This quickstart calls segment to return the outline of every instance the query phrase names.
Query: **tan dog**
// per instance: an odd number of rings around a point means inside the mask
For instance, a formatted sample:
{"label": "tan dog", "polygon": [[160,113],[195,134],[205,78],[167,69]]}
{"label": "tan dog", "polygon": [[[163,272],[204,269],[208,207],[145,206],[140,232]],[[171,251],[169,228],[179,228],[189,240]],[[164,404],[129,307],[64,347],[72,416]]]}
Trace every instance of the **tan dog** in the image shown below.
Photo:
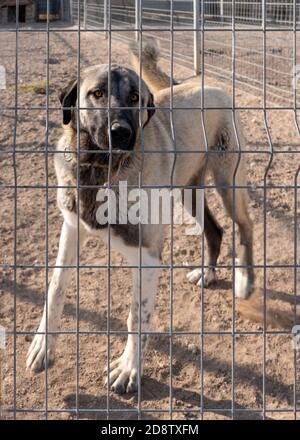
{"label": "tan dog", "polygon": [[[123,253],[133,268],[133,296],[127,323],[129,334],[125,349],[120,358],[110,364],[108,381],[114,391],[119,393],[136,391],[143,368],[143,355],[146,345],[158,280],[163,238],[163,224],[123,224],[119,222],[109,226],[100,224],[97,214],[104,202],[98,198],[98,191],[106,186],[108,181],[115,185],[121,181],[126,181],[128,186],[149,188],[154,185],[169,188],[171,184],[180,187],[203,184],[206,170],[211,172],[228,213],[238,224],[241,237],[239,263],[242,267],[235,270],[235,295],[246,299],[251,291],[253,283],[252,256],[252,226],[247,209],[247,190],[235,188],[235,204],[232,185],[245,186],[245,174],[242,157],[237,153],[243,140],[239,122],[237,117],[234,125],[231,108],[231,100],[225,92],[217,88],[204,88],[204,134],[201,111],[201,88],[192,80],[173,86],[173,111],[170,115],[170,90],[168,86],[169,78],[157,68],[157,50],[147,44],[144,48],[144,59],[143,80],[132,70],[117,66],[98,65],[87,69],[81,73],[80,86],[73,80],[60,96],[63,109],[64,133],[58,143],[58,151],[66,151],[55,155],[55,166],[59,185],[66,188],[58,188],[58,205],[64,217],[57,260],[57,267],[54,271],[48,291],[48,310],[44,309],[42,321],[28,352],[27,367],[37,372],[46,366],[46,339],[44,333],[58,331],[64,303],[64,292],[70,279],[70,271],[63,266],[76,266],[77,246],[82,246],[89,235],[97,235],[107,244],[109,235],[111,248]],[[222,232],[205,203],[205,233],[208,245],[208,255],[203,281],[206,286],[215,279],[215,268],[221,245]],[[50,333],[47,338],[47,362],[53,361],[55,336]],[[201,270],[195,269],[188,275],[189,281],[201,283]],[[136,58],[133,54],[135,69],[139,69]],[[80,139],[80,155],[76,146]]]}

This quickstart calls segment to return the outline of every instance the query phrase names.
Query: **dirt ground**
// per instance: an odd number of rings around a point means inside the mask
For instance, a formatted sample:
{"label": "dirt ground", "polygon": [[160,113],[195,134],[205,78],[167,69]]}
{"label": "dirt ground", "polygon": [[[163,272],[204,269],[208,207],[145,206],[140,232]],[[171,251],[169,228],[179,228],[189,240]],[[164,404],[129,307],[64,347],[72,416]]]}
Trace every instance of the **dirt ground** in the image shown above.
{"label": "dirt ground", "polygon": [[[254,225],[254,256],[258,300],[245,304],[235,300],[236,310],[233,314],[232,269],[223,267],[218,270],[218,282],[203,291],[186,280],[187,265],[202,266],[202,238],[187,237],[179,225],[174,230],[174,252],[173,295],[170,294],[170,269],[164,269],[161,274],[152,329],[165,335],[151,335],[145,362],[144,378],[139,402],[137,394],[119,396],[109,391],[110,419],[136,419],[138,406],[143,412],[142,417],[157,419],[168,418],[171,404],[174,419],[194,419],[261,418],[264,407],[268,418],[294,418],[294,383],[296,375],[296,398],[300,406],[300,358],[294,367],[297,356],[292,348],[291,328],[297,321],[295,317],[297,287],[300,281],[294,264],[299,264],[299,233],[294,222],[299,215],[299,204],[295,206],[297,192],[295,186],[299,162],[300,141],[292,110],[274,110],[266,112],[266,121],[262,110],[242,110],[241,116],[247,141],[246,147],[248,163],[247,179],[250,189],[250,210]],[[76,335],[62,334],[59,338],[55,363],[48,373],[33,375],[25,370],[25,357],[33,335],[29,334],[37,329],[42,312],[46,284],[52,273],[39,266],[47,264],[54,266],[62,218],[56,204],[55,176],[53,164],[53,152],[61,130],[61,116],[56,91],[76,75],[78,42],[75,34],[57,31],[49,36],[49,104],[57,110],[49,110],[48,138],[46,134],[46,96],[42,90],[46,79],[47,39],[45,34],[21,32],[19,39],[18,74],[18,121],[16,133],[16,176],[14,176],[12,148],[14,140],[15,92],[15,35],[11,33],[1,34],[0,59],[7,69],[7,90],[0,90],[0,105],[12,107],[0,111],[0,323],[9,332],[6,351],[2,352],[2,404],[4,408],[17,408],[16,418],[44,418],[45,407],[49,418],[75,418],[76,401],[80,410],[78,418],[107,418],[107,391],[103,384],[103,369],[106,365],[107,347],[107,269],[107,250],[101,242],[89,241],[81,256],[79,283],[79,329],[81,333],[77,344]],[[132,284],[125,260],[120,254],[112,253],[112,263],[118,267],[111,271],[111,303],[110,326],[113,331],[125,330]],[[81,65],[108,62],[108,42],[98,33],[82,33],[80,43]],[[232,261],[232,222],[228,219],[214,190],[207,189],[209,204],[224,229],[224,241],[219,262],[220,266],[230,265]],[[67,292],[61,331],[76,331],[76,279],[75,275]],[[236,87],[236,105],[245,107],[262,106],[261,97],[250,95],[246,84]],[[112,61],[128,65],[128,48],[121,40],[112,39]],[[265,283],[268,314],[267,333],[263,334],[263,322],[259,319],[260,297]],[[121,353],[126,337],[111,335],[110,352],[113,359]],[[191,71],[175,63],[175,78],[182,79],[191,76]],[[170,265],[170,240],[167,236],[164,245],[163,264]],[[218,85],[231,92],[230,86],[205,77],[205,85]],[[171,299],[173,303],[172,330],[177,333],[170,338],[171,322]],[[16,213],[16,236],[14,232],[15,192],[17,196]],[[170,64],[166,61],[162,65],[168,70]],[[266,224],[264,229],[264,208],[266,212]],[[47,182],[50,186],[47,192],[44,187]],[[264,194],[264,182],[269,186]],[[238,334],[233,338],[233,326]],[[205,412],[199,414],[202,403]],[[19,189],[13,189],[16,180]],[[76,370],[77,355],[80,361]],[[268,267],[263,269],[264,260]],[[47,161],[46,146],[49,152]]]}

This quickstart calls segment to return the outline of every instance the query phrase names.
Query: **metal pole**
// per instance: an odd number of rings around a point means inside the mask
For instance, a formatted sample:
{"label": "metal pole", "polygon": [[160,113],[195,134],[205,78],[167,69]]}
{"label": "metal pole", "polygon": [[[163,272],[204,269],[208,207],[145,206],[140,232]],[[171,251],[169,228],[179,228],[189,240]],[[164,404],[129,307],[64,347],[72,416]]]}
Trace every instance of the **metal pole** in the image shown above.
{"label": "metal pole", "polygon": [[73,23],[73,2],[74,1],[70,0],[70,21],[72,25]]}
{"label": "metal pole", "polygon": [[70,0],[70,22],[73,23],[73,0]]}
{"label": "metal pole", "polygon": [[221,21],[224,21],[224,1],[222,0],[220,0],[220,15]]}
{"label": "metal pole", "polygon": [[104,21],[103,19],[105,33],[104,34],[105,39],[109,38],[108,37],[107,26],[108,28],[108,0],[104,0]]}
{"label": "metal pole", "polygon": [[64,0],[60,0],[60,20],[64,20],[65,16],[64,18]]}
{"label": "metal pole", "polygon": [[135,34],[135,38],[137,42],[139,40],[139,36],[140,22],[140,0],[135,0],[135,30],[136,28]]}
{"label": "metal pole", "polygon": [[86,25],[87,9],[87,0],[84,0],[83,7],[84,11],[83,9],[83,22],[84,30],[86,30]]}
{"label": "metal pole", "polygon": [[193,0],[193,18],[194,38],[194,70],[195,74],[199,74],[200,72],[200,68],[199,47],[199,19],[200,13],[199,0]]}

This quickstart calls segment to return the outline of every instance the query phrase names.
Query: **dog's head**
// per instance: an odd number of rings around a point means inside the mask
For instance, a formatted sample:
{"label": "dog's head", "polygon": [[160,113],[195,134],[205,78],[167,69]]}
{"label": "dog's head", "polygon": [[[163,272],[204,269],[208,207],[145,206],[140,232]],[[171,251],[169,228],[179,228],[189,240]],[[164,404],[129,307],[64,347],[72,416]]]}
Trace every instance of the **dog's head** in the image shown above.
{"label": "dog's head", "polygon": [[108,65],[97,65],[83,71],[80,77],[80,93],[78,93],[78,85],[76,80],[70,82],[60,95],[60,99],[63,109],[63,125],[73,123],[76,129],[77,110],[72,107],[79,106],[80,128],[88,132],[93,142],[100,150],[109,150],[111,144],[112,149],[129,151],[133,149],[140,126],[145,127],[154,113],[154,106],[153,97],[144,81],[140,80],[137,74],[132,70],[116,65],[112,65],[110,70]]}

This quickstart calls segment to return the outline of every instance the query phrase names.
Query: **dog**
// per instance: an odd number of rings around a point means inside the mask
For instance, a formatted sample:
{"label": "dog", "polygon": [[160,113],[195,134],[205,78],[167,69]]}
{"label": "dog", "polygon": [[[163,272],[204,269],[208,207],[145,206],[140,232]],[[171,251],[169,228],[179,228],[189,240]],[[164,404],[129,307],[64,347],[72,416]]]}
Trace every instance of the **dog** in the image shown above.
{"label": "dog", "polygon": [[[97,211],[102,202],[97,198],[99,188],[106,188],[123,180],[134,187],[157,185],[168,187],[172,184],[178,186],[204,186],[206,174],[211,173],[228,214],[239,226],[240,242],[238,254],[239,267],[235,268],[235,296],[246,299],[253,290],[254,280],[252,264],[252,224],[248,211],[248,202],[245,180],[246,173],[242,151],[244,141],[238,114],[233,118],[231,98],[221,89],[206,87],[201,91],[199,78],[189,80],[173,85],[169,77],[158,67],[159,49],[150,43],[145,43],[142,53],[142,76],[139,76],[139,58],[137,49],[131,48],[133,69],[117,65],[98,65],[87,68],[80,73],[80,85],[75,79],[65,87],[60,96],[64,132],[58,143],[54,161],[58,184],[58,205],[64,219],[62,227],[56,264],[49,287],[48,298],[38,330],[30,346],[27,357],[27,368],[37,373],[54,360],[55,332],[59,331],[64,302],[64,292],[70,279],[70,271],[63,267],[76,266],[78,250],[82,248],[88,237],[98,236],[113,249],[122,253],[133,268],[133,293],[127,324],[129,333],[123,354],[116,360],[110,363],[106,378],[111,389],[118,393],[137,391],[143,369],[143,362],[158,280],[164,230],[164,224],[100,224],[97,220]],[[214,218],[205,199],[204,208],[204,229],[208,250],[204,271],[195,268],[188,275],[189,281],[206,287],[216,279],[215,270],[222,240],[222,229]],[[201,101],[202,97],[205,110],[201,113]],[[45,331],[51,332],[47,335],[47,355]],[[171,96],[173,109],[170,115]]]}

